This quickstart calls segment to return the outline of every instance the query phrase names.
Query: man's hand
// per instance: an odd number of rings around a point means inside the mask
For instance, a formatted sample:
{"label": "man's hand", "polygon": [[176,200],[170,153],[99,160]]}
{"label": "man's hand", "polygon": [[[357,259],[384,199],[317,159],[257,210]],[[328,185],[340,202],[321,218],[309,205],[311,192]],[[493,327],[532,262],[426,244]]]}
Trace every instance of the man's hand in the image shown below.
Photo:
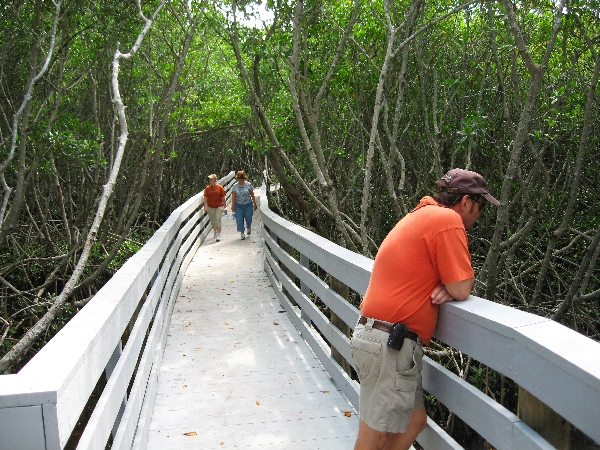
{"label": "man's hand", "polygon": [[447,302],[455,300],[448,292],[444,284],[439,284],[434,290],[431,295],[432,303],[435,304],[441,304]]}
{"label": "man's hand", "polygon": [[435,288],[431,295],[433,305],[434,304],[441,304],[450,301],[457,300],[462,301],[469,297],[474,283],[474,277],[469,279],[445,284],[441,284]]}

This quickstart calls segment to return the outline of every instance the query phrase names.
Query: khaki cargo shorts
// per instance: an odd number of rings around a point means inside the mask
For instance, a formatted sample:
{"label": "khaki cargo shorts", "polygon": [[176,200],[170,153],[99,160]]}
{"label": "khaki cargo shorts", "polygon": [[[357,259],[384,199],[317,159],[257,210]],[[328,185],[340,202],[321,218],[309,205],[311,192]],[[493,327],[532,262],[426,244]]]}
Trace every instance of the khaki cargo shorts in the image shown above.
{"label": "khaki cargo shorts", "polygon": [[360,381],[359,410],[359,419],[365,422],[372,429],[383,432],[401,433],[405,432],[413,409],[424,408],[424,402],[421,376],[423,352],[422,343],[406,338],[400,352],[387,347],[388,333],[378,329],[372,328],[372,319],[368,319],[366,324],[357,324],[351,342],[351,350],[354,363]]}
{"label": "khaki cargo shorts", "polygon": [[222,224],[221,220],[223,211],[224,208],[222,207],[215,208],[207,207],[209,219],[212,226],[216,228],[221,228]]}

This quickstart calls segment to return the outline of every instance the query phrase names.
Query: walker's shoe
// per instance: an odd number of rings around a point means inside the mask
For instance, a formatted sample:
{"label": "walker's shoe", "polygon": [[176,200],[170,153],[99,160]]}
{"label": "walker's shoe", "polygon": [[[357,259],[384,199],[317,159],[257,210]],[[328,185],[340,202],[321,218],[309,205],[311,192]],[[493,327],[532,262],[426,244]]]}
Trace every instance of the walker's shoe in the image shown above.
{"label": "walker's shoe", "polygon": [[217,234],[219,234],[215,231],[213,231],[213,235],[214,233],[213,237],[216,238],[217,238]]}
{"label": "walker's shoe", "polygon": [[246,237],[244,233],[242,231],[241,235],[241,239],[244,240]]}
{"label": "walker's shoe", "polygon": [[216,238],[216,242],[219,242],[220,240],[220,233],[216,233],[215,238]]}
{"label": "walker's shoe", "polygon": [[247,227],[247,235],[250,236],[251,234],[251,228],[249,227]]}

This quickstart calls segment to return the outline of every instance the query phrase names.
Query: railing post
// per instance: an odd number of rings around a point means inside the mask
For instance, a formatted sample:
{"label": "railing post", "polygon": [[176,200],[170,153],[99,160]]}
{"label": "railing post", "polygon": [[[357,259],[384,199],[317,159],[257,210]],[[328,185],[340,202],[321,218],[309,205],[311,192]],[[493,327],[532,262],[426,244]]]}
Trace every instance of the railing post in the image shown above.
{"label": "railing post", "polygon": [[[283,240],[279,242],[280,247],[291,256],[293,257],[294,248]],[[280,266],[283,271],[290,279],[294,284],[295,280],[295,276],[285,265],[280,263]],[[282,291],[286,296],[289,300],[292,305],[298,306],[292,296],[287,291],[283,286]]]}
{"label": "railing post", "polygon": [[554,447],[558,450],[570,450],[570,423],[562,417],[532,394],[519,385],[518,398],[518,410],[517,414],[521,419]]}
{"label": "railing post", "polygon": [[[349,287],[337,279],[330,275],[329,276],[330,281],[329,285],[333,290],[347,301],[349,300]],[[330,319],[331,323],[347,336],[350,337],[351,331],[350,327],[332,311],[330,309]],[[350,363],[332,346],[331,349],[332,355],[334,359],[344,370],[351,377],[352,368]]]}
{"label": "railing post", "polygon": [[[270,230],[270,233],[271,237],[275,243],[278,243],[278,238],[276,233],[272,230]],[[275,262],[275,263],[279,263],[279,261],[277,257],[274,253],[271,253],[272,257]]]}
{"label": "railing post", "polygon": [[[308,257],[301,253],[300,258],[300,265],[309,269],[310,261]],[[301,281],[301,291],[306,297],[310,299],[310,287]],[[306,322],[309,327],[311,323],[310,318],[306,312],[302,309],[301,314],[302,319]]]}

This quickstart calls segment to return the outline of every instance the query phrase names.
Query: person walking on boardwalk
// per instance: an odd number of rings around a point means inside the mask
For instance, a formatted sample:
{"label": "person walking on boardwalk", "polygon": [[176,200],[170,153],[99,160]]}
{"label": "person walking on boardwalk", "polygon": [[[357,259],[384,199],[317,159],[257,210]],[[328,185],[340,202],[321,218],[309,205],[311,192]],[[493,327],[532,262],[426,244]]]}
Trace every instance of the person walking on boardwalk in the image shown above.
{"label": "person walking on boardwalk", "polygon": [[489,192],[484,178],[478,173],[461,169],[452,169],[437,181],[438,191],[432,196],[423,197],[417,207],[398,222],[382,242],[375,259],[368,287],[360,307],[360,315],[351,340],[352,356],[360,382],[359,428],[354,450],[407,450],[427,423],[421,380],[423,344],[428,344],[437,324],[439,305],[454,300],[464,300],[470,295],[474,282],[474,277],[466,230],[471,228],[479,217],[487,201],[495,205],[501,204]]}
{"label": "person walking on boardwalk", "polygon": [[215,240],[219,243],[221,236],[221,218],[224,210],[226,212],[226,193],[223,187],[217,183],[217,174],[211,174],[208,176],[209,184],[204,191],[204,211],[208,213],[211,224],[213,228]]}
{"label": "person walking on boardwalk", "polygon": [[247,235],[251,235],[251,228],[253,212],[257,209],[257,205],[253,189],[253,185],[247,181],[247,177],[245,171],[242,170],[237,172],[236,177],[238,183],[234,185],[232,190],[231,207],[232,213],[235,213],[237,227],[237,231],[241,233],[241,239],[245,239],[246,237],[244,226],[245,221]]}

